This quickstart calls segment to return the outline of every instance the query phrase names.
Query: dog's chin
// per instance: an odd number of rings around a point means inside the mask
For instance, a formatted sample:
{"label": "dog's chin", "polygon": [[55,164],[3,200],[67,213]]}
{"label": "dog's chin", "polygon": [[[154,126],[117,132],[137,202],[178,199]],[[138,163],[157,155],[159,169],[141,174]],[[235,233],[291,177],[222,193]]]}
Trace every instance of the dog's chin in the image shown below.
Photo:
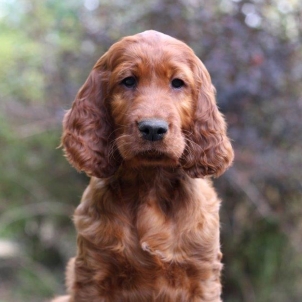
{"label": "dog's chin", "polygon": [[179,159],[167,153],[158,151],[156,150],[148,150],[146,151],[142,151],[135,154],[131,160],[132,165],[136,166],[137,167],[152,167],[156,166],[167,167],[175,167],[179,165]]}

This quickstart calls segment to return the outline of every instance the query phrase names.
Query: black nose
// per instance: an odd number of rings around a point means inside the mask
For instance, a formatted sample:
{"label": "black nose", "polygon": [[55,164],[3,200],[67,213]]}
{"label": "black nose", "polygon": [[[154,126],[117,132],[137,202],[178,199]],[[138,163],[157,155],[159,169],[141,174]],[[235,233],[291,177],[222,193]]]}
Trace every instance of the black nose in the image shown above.
{"label": "black nose", "polygon": [[157,141],[163,139],[164,135],[167,133],[168,129],[168,125],[166,121],[157,119],[151,119],[149,120],[144,120],[138,123],[138,128],[141,133],[143,138],[150,141]]}

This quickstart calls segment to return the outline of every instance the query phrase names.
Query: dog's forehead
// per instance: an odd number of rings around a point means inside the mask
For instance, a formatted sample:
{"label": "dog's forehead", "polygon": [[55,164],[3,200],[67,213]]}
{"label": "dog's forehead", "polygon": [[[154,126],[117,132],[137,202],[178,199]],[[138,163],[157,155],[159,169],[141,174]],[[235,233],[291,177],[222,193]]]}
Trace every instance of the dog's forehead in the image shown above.
{"label": "dog's forehead", "polygon": [[168,50],[176,52],[181,52],[185,53],[188,52],[192,53],[192,49],[183,42],[177,39],[163,33],[152,30],[150,30],[131,36],[126,37],[120,41],[125,44],[126,48],[128,45],[130,49],[133,49],[133,46],[136,45],[141,49],[147,50],[151,51],[153,49],[157,51],[163,50]]}
{"label": "dog's forehead", "polygon": [[151,62],[166,62],[170,60],[184,62],[190,61],[195,55],[192,49],[183,42],[165,34],[153,30],[149,30],[132,36],[125,37],[111,46],[108,52],[113,66],[116,66],[125,61],[136,60],[140,59],[145,62],[149,60]]}

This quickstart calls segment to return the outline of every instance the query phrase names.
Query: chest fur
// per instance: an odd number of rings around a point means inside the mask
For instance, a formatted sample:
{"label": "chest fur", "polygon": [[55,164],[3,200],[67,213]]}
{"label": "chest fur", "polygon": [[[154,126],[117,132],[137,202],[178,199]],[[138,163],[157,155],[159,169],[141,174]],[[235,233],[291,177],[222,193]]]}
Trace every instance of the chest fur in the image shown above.
{"label": "chest fur", "polygon": [[[140,288],[140,293],[145,293],[148,301],[157,301],[153,295],[159,295],[163,289],[177,288],[179,295],[189,295],[189,291],[200,289],[202,282],[208,282],[213,276],[213,263],[220,265],[217,261],[219,250],[218,210],[211,206],[215,201],[209,202],[205,196],[198,194],[198,190],[187,185],[184,189],[179,183],[176,187],[162,186],[145,187],[141,190],[134,190],[127,182],[121,185],[111,184],[97,188],[93,186],[89,187],[84,194],[82,201],[75,213],[74,219],[78,234],[78,254],[76,260],[76,269],[83,280],[78,280],[78,284],[82,284],[88,291],[95,290],[100,291],[100,295],[109,294],[114,292],[124,296],[124,302],[129,293],[134,293]],[[178,301],[175,296],[166,301]],[[137,301],[130,297],[128,301]],[[113,296],[111,301],[115,301]]]}

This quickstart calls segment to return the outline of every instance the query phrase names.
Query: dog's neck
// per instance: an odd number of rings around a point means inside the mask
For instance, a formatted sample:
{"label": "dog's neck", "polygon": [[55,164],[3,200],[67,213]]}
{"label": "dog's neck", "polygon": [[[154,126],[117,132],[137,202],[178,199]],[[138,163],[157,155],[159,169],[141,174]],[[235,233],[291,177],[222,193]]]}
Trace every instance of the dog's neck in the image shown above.
{"label": "dog's neck", "polygon": [[173,188],[175,188],[175,182],[180,181],[186,181],[190,179],[181,167],[173,167],[151,166],[145,166],[133,168],[132,169],[126,166],[122,165],[116,173],[111,179],[112,182],[118,182],[120,186],[128,188],[127,186],[131,187],[139,185],[144,187],[144,189],[148,189],[157,188],[158,186],[165,187],[169,187],[172,185]]}
{"label": "dog's neck", "polygon": [[[143,167],[132,169],[121,166],[117,173],[106,181],[106,187],[117,197],[113,200],[118,200],[134,207],[134,208],[140,204],[152,200],[162,208],[164,212],[175,211],[179,210],[179,207],[183,208],[185,205],[183,201],[191,202],[191,199],[187,197],[191,194],[191,188],[192,180],[184,171],[181,167]],[[179,197],[183,195],[183,199]]]}

